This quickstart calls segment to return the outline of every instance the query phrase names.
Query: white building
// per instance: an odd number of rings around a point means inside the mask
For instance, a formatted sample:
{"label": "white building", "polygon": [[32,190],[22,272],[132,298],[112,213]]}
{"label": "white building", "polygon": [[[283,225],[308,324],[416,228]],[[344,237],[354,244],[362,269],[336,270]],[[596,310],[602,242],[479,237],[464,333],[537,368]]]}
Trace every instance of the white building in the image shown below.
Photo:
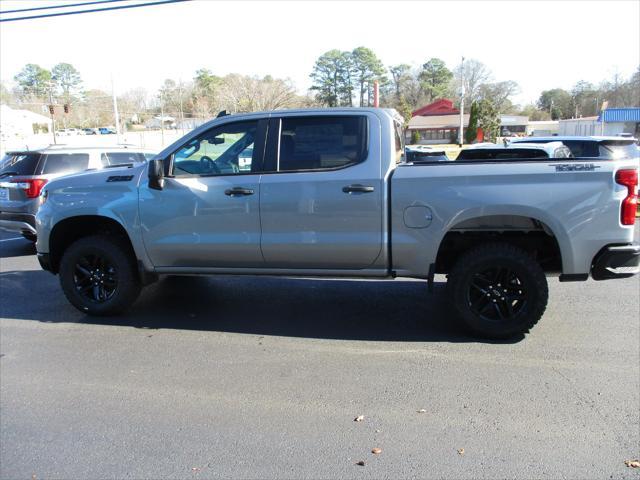
{"label": "white building", "polygon": [[5,105],[0,105],[0,137],[3,141],[19,138],[23,138],[31,136],[38,133],[44,133],[51,132],[51,118],[27,110],[13,109]]}

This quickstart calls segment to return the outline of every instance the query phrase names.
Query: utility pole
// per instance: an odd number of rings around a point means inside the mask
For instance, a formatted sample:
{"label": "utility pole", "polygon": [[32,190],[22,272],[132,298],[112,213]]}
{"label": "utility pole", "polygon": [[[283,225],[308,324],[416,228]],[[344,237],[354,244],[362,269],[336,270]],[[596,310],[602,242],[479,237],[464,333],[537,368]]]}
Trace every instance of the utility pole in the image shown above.
{"label": "utility pole", "polygon": [[464,137],[463,133],[464,125],[464,98],[465,94],[464,81],[464,57],[462,57],[461,67],[460,70],[461,76],[460,99],[460,107],[459,130],[459,146],[462,147],[464,142]]}
{"label": "utility pole", "polygon": [[161,130],[161,140],[162,146],[163,148],[165,144],[164,139],[164,114],[163,97],[162,90],[160,90],[160,104],[161,114],[160,118]]}
{"label": "utility pole", "polygon": [[179,103],[180,109],[181,130],[183,137],[184,135],[184,116],[183,109],[182,88],[182,82],[180,79],[179,84],[179,99],[180,105]]}
{"label": "utility pole", "polygon": [[112,90],[112,98],[113,102],[114,116],[116,132],[116,138],[118,145],[120,142],[120,121],[119,116],[116,96],[115,92],[115,88],[113,79],[113,75],[111,76]]}
{"label": "utility pole", "polygon": [[49,99],[50,101],[49,106],[49,110],[51,118],[51,126],[54,144],[57,144],[56,136],[55,131],[55,127],[54,108],[52,94],[52,84],[50,81],[49,86]]}

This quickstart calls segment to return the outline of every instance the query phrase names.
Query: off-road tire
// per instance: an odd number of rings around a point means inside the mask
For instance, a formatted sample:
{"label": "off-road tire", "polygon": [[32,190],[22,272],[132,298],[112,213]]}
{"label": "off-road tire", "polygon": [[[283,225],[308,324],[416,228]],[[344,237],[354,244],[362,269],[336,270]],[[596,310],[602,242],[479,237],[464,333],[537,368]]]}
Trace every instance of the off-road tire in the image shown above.
{"label": "off-road tire", "polygon": [[[65,295],[72,305],[82,312],[94,316],[107,316],[120,314],[129,308],[137,298],[141,289],[141,283],[137,271],[132,253],[124,241],[114,236],[94,235],[81,238],[70,245],[64,253],[60,261],[59,270],[60,283]],[[111,278],[115,278],[115,284],[108,299],[93,300],[82,294],[78,282],[78,264],[87,258],[102,258],[106,264],[112,266],[112,273],[108,274]]]}
{"label": "off-road tire", "polygon": [[[504,339],[527,333],[540,319],[545,311],[548,300],[548,287],[545,274],[538,262],[527,252],[515,246],[505,243],[488,243],[469,250],[459,258],[449,273],[447,285],[448,296],[455,313],[471,332],[482,337],[494,339]],[[503,278],[509,277],[508,286],[504,280],[500,281],[500,273],[492,274],[500,271],[512,273],[502,273]],[[497,319],[487,319],[488,314],[495,315]],[[477,305],[483,305],[481,314]],[[483,291],[478,286],[482,286],[487,285]],[[483,304],[485,295],[487,303]]]}

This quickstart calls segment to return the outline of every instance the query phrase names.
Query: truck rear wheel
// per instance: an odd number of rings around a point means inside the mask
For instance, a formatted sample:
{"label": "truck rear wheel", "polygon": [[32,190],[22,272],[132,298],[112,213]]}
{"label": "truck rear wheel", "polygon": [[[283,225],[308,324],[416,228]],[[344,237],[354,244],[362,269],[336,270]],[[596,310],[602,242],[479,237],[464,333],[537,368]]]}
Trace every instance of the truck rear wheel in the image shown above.
{"label": "truck rear wheel", "polygon": [[539,320],[545,311],[548,299],[548,287],[545,274],[540,265],[525,251],[507,243],[492,243],[477,247],[468,251],[459,258],[449,274],[447,287],[454,310],[469,329],[476,334],[487,338],[502,339],[527,333]]}
{"label": "truck rear wheel", "polygon": [[82,238],[71,244],[65,252],[60,262],[59,274],[61,286],[66,297],[77,309],[89,315],[102,316],[115,315],[123,312],[135,301],[140,292],[141,286],[136,270],[134,261],[126,245],[116,238],[95,235]]}

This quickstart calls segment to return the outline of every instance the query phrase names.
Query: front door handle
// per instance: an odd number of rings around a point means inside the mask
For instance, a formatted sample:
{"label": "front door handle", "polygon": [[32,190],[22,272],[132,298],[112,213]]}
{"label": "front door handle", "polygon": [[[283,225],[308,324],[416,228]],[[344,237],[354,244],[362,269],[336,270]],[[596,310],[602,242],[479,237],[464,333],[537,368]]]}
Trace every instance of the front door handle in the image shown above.
{"label": "front door handle", "polygon": [[241,187],[236,187],[229,189],[225,190],[225,195],[230,196],[244,196],[253,195],[255,190],[246,188]]}
{"label": "front door handle", "polygon": [[374,191],[375,190],[373,186],[370,186],[358,184],[354,184],[343,187],[342,190],[345,193],[369,193]]}

